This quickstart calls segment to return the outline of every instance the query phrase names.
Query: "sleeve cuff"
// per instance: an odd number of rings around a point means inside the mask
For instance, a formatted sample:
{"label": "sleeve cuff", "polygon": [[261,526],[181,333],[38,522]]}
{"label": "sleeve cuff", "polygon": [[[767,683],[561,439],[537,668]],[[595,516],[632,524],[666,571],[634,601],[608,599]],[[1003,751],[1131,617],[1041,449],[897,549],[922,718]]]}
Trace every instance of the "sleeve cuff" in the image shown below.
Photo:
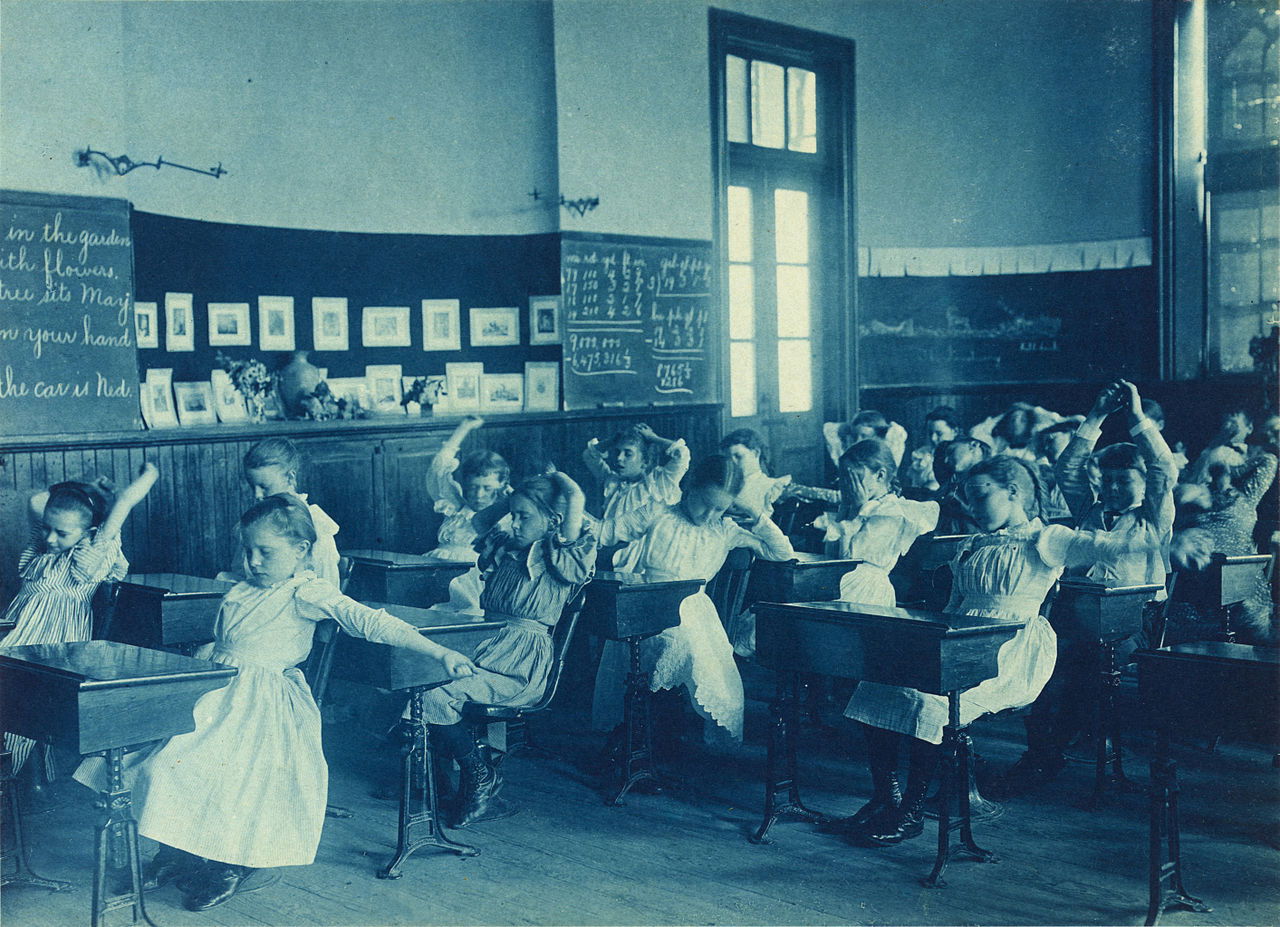
{"label": "sleeve cuff", "polygon": [[1092,442],[1095,442],[1100,439],[1102,433],[1100,428],[1089,424],[1088,422],[1082,422],[1076,431],[1076,435]]}
{"label": "sleeve cuff", "polygon": [[1138,420],[1136,424],[1128,430],[1130,435],[1135,437],[1145,431],[1150,430],[1155,428],[1155,424],[1153,420],[1145,416],[1141,416]]}

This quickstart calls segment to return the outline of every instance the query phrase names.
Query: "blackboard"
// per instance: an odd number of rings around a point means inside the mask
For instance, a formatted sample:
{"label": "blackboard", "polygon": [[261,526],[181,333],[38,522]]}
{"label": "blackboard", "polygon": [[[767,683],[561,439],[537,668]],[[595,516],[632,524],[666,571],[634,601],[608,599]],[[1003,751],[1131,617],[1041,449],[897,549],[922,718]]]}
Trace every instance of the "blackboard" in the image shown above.
{"label": "blackboard", "polygon": [[564,394],[567,409],[714,401],[715,397],[715,349],[718,329],[712,311],[711,245],[706,241],[566,235],[561,242],[561,287],[564,316]]}
{"label": "blackboard", "polygon": [[864,387],[984,385],[1148,377],[1158,338],[1154,270],[1150,267],[1085,271],[973,276],[904,277],[863,277],[859,279],[859,338],[860,378]]}
{"label": "blackboard", "polygon": [[133,260],[129,202],[122,200],[0,191],[0,430],[10,435],[92,430],[126,430],[140,427],[137,360],[133,330]]}

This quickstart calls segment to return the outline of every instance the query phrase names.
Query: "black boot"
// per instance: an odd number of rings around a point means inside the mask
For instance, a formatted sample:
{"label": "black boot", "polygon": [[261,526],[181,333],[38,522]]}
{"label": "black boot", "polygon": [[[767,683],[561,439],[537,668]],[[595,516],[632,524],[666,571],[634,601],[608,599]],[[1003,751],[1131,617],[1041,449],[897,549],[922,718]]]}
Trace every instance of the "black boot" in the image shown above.
{"label": "black boot", "polygon": [[870,822],[887,812],[896,810],[902,805],[902,795],[897,772],[901,735],[895,732],[864,725],[873,790],[871,799],[852,816],[839,822],[838,828],[847,833],[854,833],[868,826]]}
{"label": "black boot", "polygon": [[458,759],[460,772],[458,796],[452,822],[452,827],[459,828],[476,823],[500,819],[515,814],[517,809],[498,796],[504,783],[501,775],[484,759],[478,747]]}
{"label": "black boot", "polygon": [[923,808],[927,792],[937,767],[941,751],[938,746],[913,738],[910,742],[911,765],[908,778],[908,786],[900,807],[886,812],[870,822],[860,834],[861,842],[867,845],[879,847],[890,846],[920,836],[923,832]]}
{"label": "black boot", "polygon": [[142,867],[142,891],[147,892],[153,891],[176,881],[180,887],[189,880],[204,863],[204,859],[171,846],[161,844],[155,856]]}
{"label": "black boot", "polygon": [[188,910],[203,911],[224,903],[234,897],[244,880],[256,870],[250,867],[221,863],[212,863],[205,867],[202,876],[184,898],[184,905]]}

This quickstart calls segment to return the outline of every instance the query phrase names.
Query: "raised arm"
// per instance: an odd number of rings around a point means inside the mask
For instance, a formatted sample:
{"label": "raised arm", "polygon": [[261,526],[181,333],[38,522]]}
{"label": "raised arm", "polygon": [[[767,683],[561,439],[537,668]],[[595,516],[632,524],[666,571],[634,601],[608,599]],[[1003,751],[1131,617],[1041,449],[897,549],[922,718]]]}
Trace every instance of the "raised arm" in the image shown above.
{"label": "raised arm", "polygon": [[427,490],[429,495],[438,502],[446,502],[458,508],[465,506],[461,488],[452,475],[458,467],[458,453],[467,436],[473,431],[483,426],[484,419],[475,415],[468,415],[460,421],[433,459],[427,474]]}
{"label": "raised arm", "polygon": [[1101,427],[1107,416],[1119,408],[1122,400],[1119,384],[1111,383],[1102,389],[1086,417],[1054,464],[1054,474],[1057,486],[1061,492],[1073,517],[1077,522],[1083,518],[1095,501],[1095,495],[1088,479],[1086,463],[1101,435]]}
{"label": "raised arm", "polygon": [[646,441],[651,443],[658,447],[661,453],[665,455],[669,453],[673,446],[677,444],[677,440],[664,438],[656,434],[648,424],[641,423],[634,426],[635,432]]}
{"label": "raised arm", "polygon": [[478,537],[481,538],[505,516],[510,512],[510,495],[503,495],[489,506],[474,515],[472,519],[472,525]]}
{"label": "raised arm", "polygon": [[646,534],[666,506],[660,503],[651,503],[620,516],[598,523],[599,536],[599,546],[608,547],[637,540]]}
{"label": "raised arm", "polygon": [[1248,460],[1236,477],[1237,488],[1249,505],[1256,507],[1277,476],[1277,456],[1267,451],[1258,451]]}
{"label": "raised arm", "polygon": [[1130,434],[1146,464],[1146,486],[1142,508],[1144,517],[1163,534],[1172,532],[1175,510],[1173,487],[1177,480],[1178,470],[1173,453],[1153,420],[1146,417],[1142,410],[1141,398],[1135,385],[1127,381],[1120,381],[1126,390],[1130,424]]}
{"label": "raised arm", "polygon": [[125,521],[134,507],[144,499],[158,478],[158,470],[153,463],[147,462],[140,468],[139,475],[117,495],[115,502],[103,523],[99,528],[96,536],[97,540],[112,540],[118,537]]}
{"label": "raised arm", "polygon": [[600,449],[600,442],[598,438],[591,438],[584,449],[582,457],[584,464],[595,479],[602,484],[608,480],[612,473],[605,460],[604,454]]}
{"label": "raised arm", "polygon": [[561,537],[568,542],[576,541],[581,534],[585,509],[585,496],[576,482],[563,472],[555,471],[547,475],[555,483],[566,501],[566,510],[560,531]]}

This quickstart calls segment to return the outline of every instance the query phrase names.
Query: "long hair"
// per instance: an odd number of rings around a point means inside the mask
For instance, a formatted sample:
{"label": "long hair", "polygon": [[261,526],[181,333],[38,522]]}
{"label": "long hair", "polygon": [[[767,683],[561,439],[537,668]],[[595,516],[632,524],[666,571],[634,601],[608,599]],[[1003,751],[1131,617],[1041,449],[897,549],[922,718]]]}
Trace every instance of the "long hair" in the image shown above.
{"label": "long hair", "polygon": [[1039,518],[1043,510],[1043,488],[1037,471],[1030,463],[1018,457],[1002,454],[980,462],[964,473],[965,482],[984,475],[1006,489],[1016,485],[1021,495],[1028,500],[1023,507],[1029,519]]}

